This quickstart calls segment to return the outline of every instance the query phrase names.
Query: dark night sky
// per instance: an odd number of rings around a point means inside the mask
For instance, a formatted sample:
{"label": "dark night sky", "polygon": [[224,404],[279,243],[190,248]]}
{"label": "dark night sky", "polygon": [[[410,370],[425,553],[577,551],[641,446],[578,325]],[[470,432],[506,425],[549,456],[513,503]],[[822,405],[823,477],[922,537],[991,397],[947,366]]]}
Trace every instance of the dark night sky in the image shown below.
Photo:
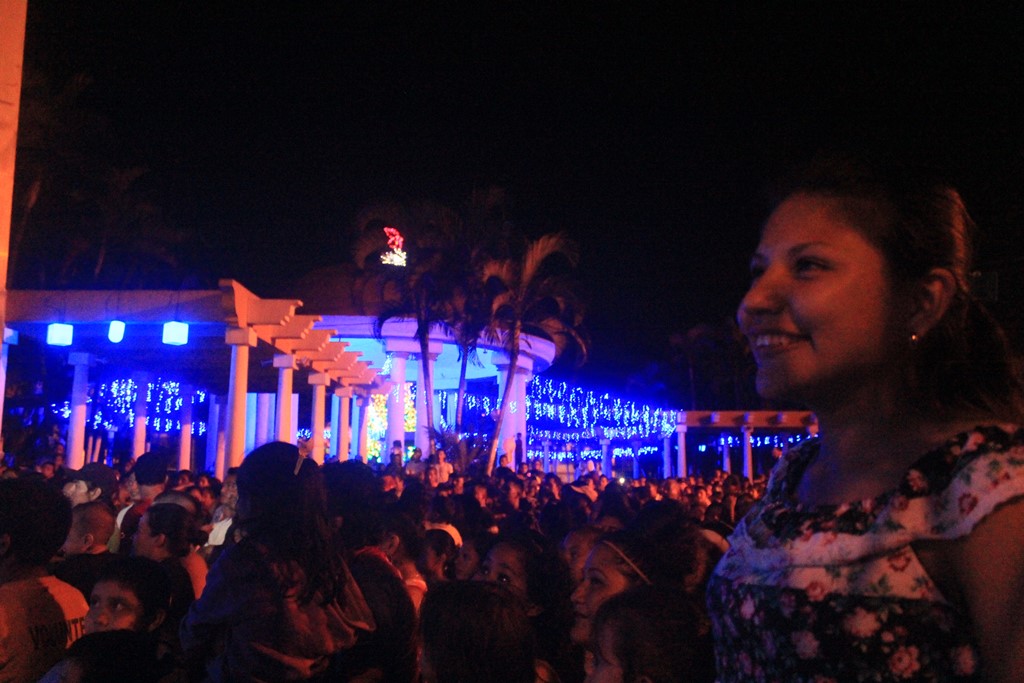
{"label": "dark night sky", "polygon": [[582,283],[591,305],[587,321],[595,342],[590,374],[630,368],[662,353],[669,332],[731,315],[746,283],[746,261],[764,213],[761,190],[785,165],[820,147],[843,146],[908,150],[946,167],[988,233],[986,265],[999,270],[1003,290],[1019,281],[1024,159],[1024,22],[1015,10],[949,9],[954,3],[710,3],[700,11],[668,3],[482,3],[474,7],[426,3],[248,3],[113,0],[93,3],[30,2],[26,60],[57,79],[82,70],[94,78],[81,103],[107,115],[117,143],[103,153],[151,168],[171,215],[211,236],[201,259],[216,277],[236,277],[259,294],[276,295],[295,274],[348,257],[345,231],[356,208],[374,198],[427,196],[457,204],[475,187],[504,184],[518,201],[520,226],[534,234],[563,228],[583,244]]}

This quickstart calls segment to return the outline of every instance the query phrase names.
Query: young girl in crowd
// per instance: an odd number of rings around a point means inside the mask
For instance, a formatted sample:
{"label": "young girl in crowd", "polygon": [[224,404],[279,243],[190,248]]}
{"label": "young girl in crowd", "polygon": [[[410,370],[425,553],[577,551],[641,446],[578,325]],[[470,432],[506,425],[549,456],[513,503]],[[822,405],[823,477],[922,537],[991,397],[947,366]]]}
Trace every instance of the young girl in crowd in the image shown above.
{"label": "young girl in crowd", "polygon": [[752,260],[752,282],[737,315],[758,362],[757,389],[767,400],[803,403],[817,414],[821,435],[788,452],[777,465],[765,495],[737,528],[708,588],[720,681],[923,680],[1018,681],[1024,669],[1024,533],[1024,433],[1019,428],[1023,393],[1003,334],[971,292],[972,222],[956,190],[907,169],[881,169],[835,160],[812,166],[771,212]]}
{"label": "young girl in crowd", "polygon": [[611,597],[600,607],[595,616],[591,644],[593,667],[587,678],[588,683],[713,683],[715,674],[710,638],[710,628],[703,606],[693,596],[674,589],[641,585]]}
{"label": "young girl in crowd", "polygon": [[572,649],[569,639],[569,631],[572,621],[572,606],[569,598],[572,588],[569,570],[554,545],[538,533],[522,530],[501,535],[482,562],[478,579],[501,585],[524,602],[538,647],[538,656],[542,663],[553,670],[564,683],[582,679],[582,653]]}
{"label": "young girl in crowd", "polygon": [[339,546],[334,544],[326,512],[324,485],[320,468],[293,445],[274,441],[256,449],[242,462],[237,481],[239,497],[236,514],[244,534],[241,542],[225,550],[211,570],[204,593],[194,603],[182,625],[180,642],[192,661],[203,666],[211,681],[313,679],[324,676],[332,657],[353,645],[359,632],[373,630],[373,616],[347,568]]}
{"label": "young girl in crowd", "polygon": [[536,670],[534,633],[522,601],[500,585],[480,582],[466,582],[456,581],[437,586],[428,593],[422,608],[420,624],[422,679],[424,683],[464,683],[470,681],[486,681],[490,683],[534,683],[538,678]]}

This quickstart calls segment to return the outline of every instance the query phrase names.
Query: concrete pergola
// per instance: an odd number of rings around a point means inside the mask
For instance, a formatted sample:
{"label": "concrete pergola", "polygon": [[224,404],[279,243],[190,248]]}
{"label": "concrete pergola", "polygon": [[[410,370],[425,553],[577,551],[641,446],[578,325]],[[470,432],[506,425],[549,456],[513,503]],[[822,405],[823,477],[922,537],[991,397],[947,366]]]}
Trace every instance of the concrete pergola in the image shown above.
{"label": "concrete pergola", "polygon": [[[434,394],[434,414],[440,415],[440,393],[457,391],[460,371],[460,356],[457,342],[441,328],[432,329],[428,355],[424,360],[419,341],[415,337],[416,321],[398,318],[387,322],[381,328],[379,336],[374,334],[375,317],[369,316],[343,315],[325,315],[315,327],[335,330],[338,337],[375,368],[388,368],[388,378],[391,384],[388,395],[386,444],[405,440],[404,415],[406,382],[415,382],[417,386],[423,386],[423,370],[426,363],[432,373]],[[514,439],[516,434],[527,435],[526,386],[533,377],[549,368],[555,357],[555,345],[548,340],[530,335],[523,335],[521,352],[514,377],[511,403],[498,440],[502,446]],[[480,365],[469,364],[466,377],[471,380],[493,378],[497,381],[499,401],[508,380],[509,360],[500,345],[481,339],[478,343],[477,354]],[[416,391],[417,421],[413,443],[425,453],[430,453],[429,434],[426,423],[425,393]]]}
{"label": "concrete pergola", "polygon": [[[61,291],[11,290],[7,292],[7,314],[2,363],[6,363],[9,347],[28,337],[44,344],[50,323],[67,323],[74,327],[72,343],[65,348],[68,364],[74,367],[66,459],[70,468],[78,468],[86,462],[85,426],[90,368],[100,364],[117,365],[138,378],[137,385],[158,373],[173,372],[190,394],[191,387],[202,386],[224,397],[223,402],[212,404],[207,455],[213,454],[218,476],[244,458],[248,433],[257,432],[260,443],[273,439],[295,441],[292,375],[297,368],[308,369],[308,381],[312,388],[312,457],[322,463],[324,459],[325,396],[327,388],[356,397],[387,391],[391,386],[379,378],[377,371],[340,341],[332,341],[335,331],[315,327],[321,316],[296,314],[300,299],[261,299],[235,280],[221,280],[218,290],[156,291]],[[135,404],[133,456],[141,454],[146,446],[145,396]],[[189,324],[187,344],[179,346],[162,343],[163,324],[173,321]],[[180,438],[179,467],[191,467],[191,438]],[[126,327],[123,341],[116,343],[107,338],[111,320],[123,321]],[[259,396],[273,393],[276,419],[270,423],[268,410],[259,411]],[[191,428],[191,400],[184,400],[181,417],[183,434]],[[351,438],[344,428],[337,443]],[[247,424],[254,412],[256,425]]]}
{"label": "concrete pergola", "polygon": [[[262,299],[235,280],[221,280],[218,290],[98,291],[11,290],[7,294],[7,325],[3,348],[3,363],[11,346],[32,339],[51,353],[58,349],[74,369],[66,457],[69,468],[77,468],[96,455],[86,445],[86,422],[90,369],[104,365],[124,370],[140,386],[159,375],[174,375],[182,384],[182,434],[191,433],[191,392],[201,386],[212,392],[206,458],[218,476],[240,463],[248,449],[271,440],[295,442],[298,427],[294,372],[304,370],[311,389],[311,454],[321,464],[326,457],[367,459],[369,441],[367,411],[374,395],[387,394],[387,442],[406,441],[404,411],[407,382],[423,385],[424,362],[412,319],[388,321],[376,336],[373,317],[299,313],[301,299]],[[512,402],[499,439],[503,444],[526,432],[526,385],[533,376],[549,367],[556,352],[550,341],[526,335],[515,375]],[[439,328],[432,336],[427,362],[433,372],[435,412],[440,415],[439,394],[458,390],[459,346]],[[495,378],[500,396],[508,375],[508,361],[499,346],[482,342],[477,352],[482,365],[469,365],[469,379]],[[139,390],[132,436],[132,453],[135,458],[147,448],[146,401]],[[429,453],[424,391],[417,391],[417,423],[413,443]],[[72,343],[65,347],[45,346],[46,332],[51,322],[73,325]],[[179,347],[162,342],[163,325],[172,321],[189,324],[188,343]],[[178,467],[193,468],[192,438],[179,439]],[[125,322],[124,340],[114,343],[107,336],[112,319]],[[328,453],[324,439],[328,391],[331,396],[329,420],[333,433]]]}

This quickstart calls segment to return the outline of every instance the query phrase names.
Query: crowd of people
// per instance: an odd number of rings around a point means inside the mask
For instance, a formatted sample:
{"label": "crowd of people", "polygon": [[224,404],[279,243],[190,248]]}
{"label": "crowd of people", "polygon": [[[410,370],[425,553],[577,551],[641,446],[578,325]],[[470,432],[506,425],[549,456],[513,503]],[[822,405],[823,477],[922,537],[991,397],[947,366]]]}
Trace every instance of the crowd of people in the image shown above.
{"label": "crowd of people", "polygon": [[[581,681],[618,661],[713,681],[709,623],[704,606],[704,587],[734,522],[758,497],[764,485],[717,472],[714,476],[620,483],[592,471],[568,483],[536,466],[498,467],[491,476],[440,467],[444,455],[394,461],[379,471],[358,461],[315,463],[295,446],[274,441],[256,449],[223,479],[170,469],[163,452],[145,453],[123,473],[96,462],[75,471],[10,468],[0,475],[0,536],[12,538],[0,578],[0,680],[331,680],[378,681],[518,680]],[[651,625],[670,618],[685,627],[667,632]],[[630,646],[647,623],[643,652]],[[34,647],[40,633],[48,633],[47,648]],[[620,593],[628,599],[603,606]]]}
{"label": "crowd of people", "polygon": [[0,477],[0,681],[227,681],[234,680],[663,682],[1016,681],[1024,671],[1024,429],[1024,390],[1005,335],[971,291],[972,223],[954,189],[903,169],[896,173],[835,159],[813,165],[779,196],[752,260],[752,282],[737,317],[757,361],[757,390],[768,400],[801,404],[815,411],[821,433],[782,454],[769,477],[751,481],[725,474],[622,482],[589,472],[570,482],[525,463],[459,473],[439,454],[403,456],[401,443],[380,472],[358,461],[314,463],[294,445],[274,442],[255,448],[224,480],[171,471],[159,452],[143,454],[123,476],[97,463],[74,472],[9,470]]}

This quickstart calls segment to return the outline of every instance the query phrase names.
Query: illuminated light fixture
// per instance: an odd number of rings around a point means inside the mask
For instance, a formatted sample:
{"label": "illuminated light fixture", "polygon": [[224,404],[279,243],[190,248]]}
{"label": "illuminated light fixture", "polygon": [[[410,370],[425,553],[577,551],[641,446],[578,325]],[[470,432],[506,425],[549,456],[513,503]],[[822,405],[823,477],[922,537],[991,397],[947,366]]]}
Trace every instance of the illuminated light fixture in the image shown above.
{"label": "illuminated light fixture", "polygon": [[398,230],[392,227],[384,227],[383,230],[387,238],[389,250],[381,255],[381,262],[386,265],[391,265],[401,267],[405,267],[407,263],[407,257],[406,253],[403,249],[404,245],[404,238]]}
{"label": "illuminated light fixture", "polygon": [[112,320],[109,325],[108,332],[108,340],[113,343],[119,343],[123,340],[126,326],[124,322],[120,320]]}
{"label": "illuminated light fixture", "polygon": [[73,325],[62,323],[50,323],[47,328],[47,333],[46,340],[48,345],[59,346],[71,346],[73,337]]}
{"label": "illuminated light fixture", "polygon": [[188,337],[189,327],[187,323],[172,321],[164,324],[163,329],[162,340],[164,344],[179,346],[184,345],[188,343]]}

